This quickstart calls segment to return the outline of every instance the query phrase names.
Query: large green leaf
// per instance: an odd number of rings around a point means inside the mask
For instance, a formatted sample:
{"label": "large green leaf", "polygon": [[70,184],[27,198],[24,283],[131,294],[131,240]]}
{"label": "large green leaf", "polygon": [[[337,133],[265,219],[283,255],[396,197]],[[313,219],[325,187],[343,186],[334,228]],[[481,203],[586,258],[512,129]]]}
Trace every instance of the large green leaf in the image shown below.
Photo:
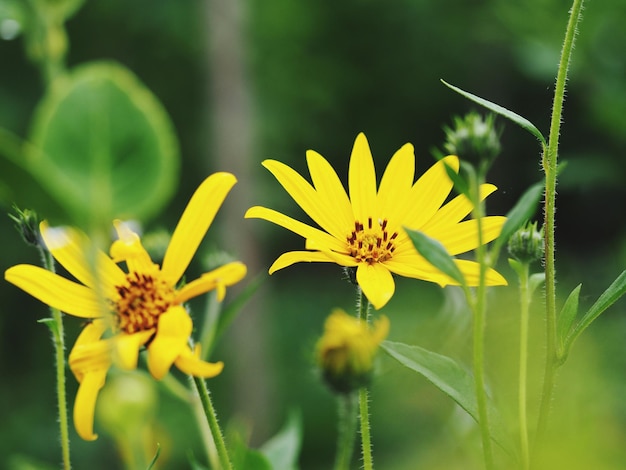
{"label": "large green leaf", "polygon": [[[477,422],[479,418],[474,379],[467,369],[451,358],[420,347],[396,342],[385,341],[380,345],[384,351],[404,366],[422,375],[434,385],[451,398]],[[488,406],[488,412],[490,423],[490,431],[492,439],[506,451],[510,453],[512,448],[505,433],[503,424],[499,414],[490,400]]]}
{"label": "large green leaf", "polygon": [[141,219],[151,216],[165,204],[173,191],[177,177],[179,162],[178,146],[173,127],[166,113],[156,98],[130,71],[115,63],[92,63],[80,67],[55,81],[36,110],[30,138],[38,150],[29,156],[29,167],[79,224],[85,225],[109,220],[116,217]]}
{"label": "large green leaf", "polygon": [[298,467],[298,462],[302,438],[302,427],[300,415],[295,412],[291,412],[286,423],[280,431],[263,445],[259,450],[270,462],[274,470],[296,470]]}

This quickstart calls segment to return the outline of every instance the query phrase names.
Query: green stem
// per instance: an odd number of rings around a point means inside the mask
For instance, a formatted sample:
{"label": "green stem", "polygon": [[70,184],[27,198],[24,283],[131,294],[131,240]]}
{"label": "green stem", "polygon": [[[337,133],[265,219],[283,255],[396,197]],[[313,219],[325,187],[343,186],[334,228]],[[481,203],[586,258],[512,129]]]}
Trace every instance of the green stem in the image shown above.
{"label": "green stem", "polygon": [[232,467],[225,444],[224,438],[218,422],[215,410],[212,403],[209,391],[203,378],[193,377],[193,380],[198,392],[202,405],[218,454],[220,463],[222,470],[232,470]]}
{"label": "green stem", "polygon": [[352,392],[348,394],[338,396],[339,425],[338,434],[338,442],[337,455],[335,465],[335,470],[349,470],[353,452],[356,433],[356,398]]}
{"label": "green stem", "polygon": [[521,461],[523,470],[529,469],[529,449],[528,436],[527,413],[527,379],[528,345],[529,309],[530,302],[529,287],[529,267],[528,263],[523,263],[519,272],[518,272],[520,284],[520,344],[518,405],[519,419],[520,445]]}
{"label": "green stem", "polygon": [[[369,395],[367,387],[362,387],[359,391],[359,407],[360,425],[363,466],[364,470],[373,470],[373,462],[369,416]],[[365,297],[360,287],[358,287],[358,296],[357,301],[358,315],[359,319],[363,320],[369,323],[369,302]]]}
{"label": "green stem", "polygon": [[[70,452],[69,427],[66,391],[65,370],[65,349],[63,320],[61,311],[52,307],[51,309],[53,324],[49,326],[53,337],[53,342],[55,350],[56,385],[59,422],[59,429],[62,453],[63,470],[67,470],[71,469]],[[54,260],[51,254],[40,246],[40,252],[43,262],[45,268],[52,272],[55,272]]]}
{"label": "green stem", "polygon": [[556,370],[558,366],[556,350],[556,281],[555,258],[555,225],[558,146],[567,75],[577,27],[582,12],[583,0],[574,0],[571,8],[557,75],[554,97],[548,146],[545,151],[543,164],[546,177],[546,185],[544,215],[545,241],[545,271],[546,293],[546,360],[542,395],[539,413],[535,442],[537,446],[544,440],[554,387]]}
{"label": "green stem", "polygon": [[483,244],[482,221],[484,214],[484,208],[479,196],[479,189],[484,179],[484,169],[481,169],[475,179],[470,190],[473,207],[473,218],[477,220],[478,246],[475,253],[480,267],[478,284],[474,300],[469,302],[472,304],[474,322],[473,327],[473,365],[475,377],[475,388],[484,458],[486,470],[490,470],[494,468],[492,443],[490,433],[485,385],[484,358],[484,340],[486,321],[486,250]]}

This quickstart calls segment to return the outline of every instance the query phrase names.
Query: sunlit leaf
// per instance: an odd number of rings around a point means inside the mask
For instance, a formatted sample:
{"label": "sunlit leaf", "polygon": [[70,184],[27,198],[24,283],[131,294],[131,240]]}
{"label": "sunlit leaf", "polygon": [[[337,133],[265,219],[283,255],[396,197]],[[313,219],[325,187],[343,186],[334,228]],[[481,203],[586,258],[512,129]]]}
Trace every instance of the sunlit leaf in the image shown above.
{"label": "sunlit leaf", "polygon": [[174,190],[179,166],[178,146],[171,122],[158,100],[130,71],[115,63],[92,63],[80,67],[53,82],[43,100],[36,109],[30,140],[37,149],[29,158],[29,169],[37,173],[39,179],[79,224],[85,225],[114,218],[133,218],[144,219],[152,215],[166,203]]}
{"label": "sunlit leaf", "polygon": [[573,343],[580,334],[601,314],[621,297],[626,293],[626,269],[618,277],[603,293],[591,307],[583,316],[566,339],[565,351],[569,351]]}
{"label": "sunlit leaf", "polygon": [[430,237],[419,231],[405,229],[418,252],[430,263],[442,272],[449,276],[461,285],[465,285],[465,278],[453,259],[448,253],[443,245],[437,240]]}
{"label": "sunlit leaf", "polygon": [[273,469],[296,470],[298,467],[298,462],[302,439],[302,426],[300,414],[293,412],[289,414],[287,422],[280,431],[263,445],[259,450],[270,462]]}
{"label": "sunlit leaf", "polygon": [[525,118],[501,106],[479,97],[463,90],[448,83],[441,79],[442,83],[454,91],[497,114],[498,114],[514,122],[532,134],[542,143],[544,150],[547,146],[546,140],[538,128]]}
{"label": "sunlit leaf", "polygon": [[582,285],[581,283],[575,288],[573,289],[563,306],[557,318],[557,324],[558,354],[562,361],[566,359],[568,352],[564,348],[567,337],[570,333],[578,312],[579,304],[579,296]]}
{"label": "sunlit leaf", "polygon": [[[479,418],[474,379],[468,370],[451,358],[419,347],[396,342],[385,341],[380,345],[384,351],[404,366],[420,374],[451,398],[477,422]],[[488,405],[488,413],[490,421],[490,430],[492,439],[506,451],[511,450],[499,413],[489,400]]]}

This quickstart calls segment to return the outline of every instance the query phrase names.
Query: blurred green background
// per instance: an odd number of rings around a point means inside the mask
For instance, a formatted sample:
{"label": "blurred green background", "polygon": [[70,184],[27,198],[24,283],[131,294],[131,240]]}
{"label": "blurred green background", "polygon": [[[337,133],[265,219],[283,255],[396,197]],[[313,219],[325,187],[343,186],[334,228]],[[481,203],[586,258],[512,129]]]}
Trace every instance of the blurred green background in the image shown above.
{"label": "blurred green background", "polygon": [[[206,238],[205,253],[219,247],[250,265],[248,281],[266,268],[281,252],[302,247],[300,238],[268,223],[241,218],[251,204],[267,205],[305,220],[296,206],[260,164],[266,157],[283,161],[306,175],[305,150],[314,149],[330,160],[345,181],[350,148],[358,132],[366,132],[380,173],[393,152],[406,142],[413,142],[420,171],[432,165],[431,149],[442,147],[443,127],[474,107],[439,83],[440,78],[524,115],[547,135],[555,75],[570,2],[563,0],[483,1],[443,0],[243,1],[91,1],[87,1],[67,23],[69,67],[99,59],[115,60],[129,68],[158,97],[174,123],[182,157],[178,189],[166,210],[149,220],[147,227],[172,229],[192,191],[211,171],[235,171],[239,181]],[[557,221],[557,268],[563,297],[583,281],[582,304],[589,306],[626,265],[626,28],[626,4],[621,0],[587,4],[572,61],[560,148],[560,160],[569,162],[559,181]],[[291,409],[301,410],[303,425],[302,469],[326,469],[332,465],[335,444],[334,399],[317,377],[310,357],[326,316],[334,306],[353,309],[354,294],[337,266],[297,265],[268,278],[225,337],[213,357],[226,363],[225,373],[209,382],[223,426],[246,430],[254,447],[278,431]],[[586,334],[564,369],[556,392],[554,458],[561,468],[624,468],[626,431],[625,304],[621,300]],[[0,285],[0,468],[27,469],[23,456],[54,467],[60,459],[56,427],[52,346],[45,326],[35,322],[48,314],[44,306],[4,281]],[[373,392],[373,425],[375,461],[383,469],[444,468],[480,468],[479,441],[471,422],[431,385],[383,356]],[[396,296],[383,311],[392,320],[390,339],[423,346],[469,362],[470,321],[455,291],[412,280],[398,280]],[[26,57],[23,37],[7,21],[12,1],[0,0],[0,127],[24,137],[28,134],[33,112],[45,89],[38,70]],[[487,341],[488,367],[503,408],[514,416],[517,318],[514,275],[505,263],[500,267],[512,286],[494,294]],[[509,210],[526,187],[541,179],[538,145],[530,135],[501,119],[503,152],[487,178],[500,189],[488,199],[488,213],[502,214]],[[205,463],[193,418],[186,408],[160,389],[158,416],[163,468],[189,468],[188,450]],[[72,429],[72,453],[75,468],[122,468],[114,442],[104,431],[95,443],[81,442]],[[23,245],[8,215],[0,217],[0,268],[38,261],[36,252]],[[534,385],[538,384],[542,346],[540,307],[533,319]],[[68,348],[81,327],[80,319],[66,319]],[[68,370],[70,408],[77,385]],[[1,174],[2,184],[11,184],[11,174]],[[188,278],[203,269],[197,262]]]}

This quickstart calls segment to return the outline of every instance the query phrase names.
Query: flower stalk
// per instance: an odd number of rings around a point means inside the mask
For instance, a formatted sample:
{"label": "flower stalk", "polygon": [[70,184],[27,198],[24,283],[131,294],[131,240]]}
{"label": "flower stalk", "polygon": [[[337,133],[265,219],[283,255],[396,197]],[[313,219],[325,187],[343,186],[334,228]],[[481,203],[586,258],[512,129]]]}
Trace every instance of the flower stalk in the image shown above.
{"label": "flower stalk", "polygon": [[338,418],[338,445],[335,466],[335,470],[349,470],[352,458],[357,426],[356,413],[356,397],[354,393],[348,393],[337,397],[339,415]]}
{"label": "flower stalk", "polygon": [[557,174],[558,147],[563,106],[568,70],[578,24],[580,20],[583,6],[583,0],[574,0],[570,13],[557,74],[548,145],[544,150],[543,163],[546,183],[544,213],[545,241],[546,320],[546,359],[542,394],[535,441],[537,447],[544,439],[555,383],[555,376],[558,366],[558,361],[556,347],[556,326],[557,322],[556,307],[555,233],[556,192]]}
{"label": "flower stalk", "polygon": [[[373,461],[371,440],[369,416],[369,394],[367,386],[362,386],[359,391],[359,413],[361,440],[363,467],[366,470],[373,470]],[[361,288],[357,286],[357,300],[358,318],[369,324],[369,311],[370,303],[365,297]]]}

